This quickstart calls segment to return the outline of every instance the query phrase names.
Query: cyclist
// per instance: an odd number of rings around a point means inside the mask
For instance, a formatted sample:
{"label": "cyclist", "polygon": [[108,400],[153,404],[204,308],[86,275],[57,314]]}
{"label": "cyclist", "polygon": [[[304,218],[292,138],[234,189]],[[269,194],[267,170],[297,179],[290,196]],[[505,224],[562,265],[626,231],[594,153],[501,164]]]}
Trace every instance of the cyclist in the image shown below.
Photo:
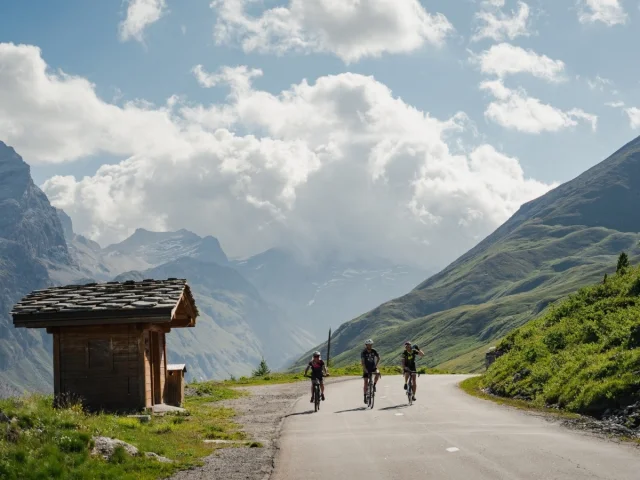
{"label": "cyclist", "polygon": [[361,353],[361,364],[363,369],[364,387],[364,403],[367,404],[368,376],[369,372],[375,373],[374,388],[374,393],[376,390],[376,385],[379,379],[380,375],[377,367],[380,359],[378,352],[372,347],[373,343],[373,340],[369,339],[365,341],[365,348]]}
{"label": "cyclist", "polygon": [[[407,390],[408,386],[407,384],[410,373],[416,371],[416,365],[415,360],[416,354],[423,358],[424,354],[417,345],[412,345],[408,340],[405,344],[405,350],[402,354],[402,365],[404,373],[404,390]],[[412,378],[413,392],[412,401],[416,400],[415,394],[417,390],[416,375],[415,373],[411,374]]]}
{"label": "cyclist", "polygon": [[319,351],[313,352],[313,359],[309,363],[306,368],[304,374],[306,376],[309,369],[311,369],[311,390],[312,394],[310,402],[313,403],[314,399],[313,397],[314,389],[313,390],[314,383],[314,379],[318,379],[320,383],[321,395],[321,400],[324,401],[325,400],[324,389],[323,376],[329,376],[326,366],[324,362],[320,357],[321,355]]}

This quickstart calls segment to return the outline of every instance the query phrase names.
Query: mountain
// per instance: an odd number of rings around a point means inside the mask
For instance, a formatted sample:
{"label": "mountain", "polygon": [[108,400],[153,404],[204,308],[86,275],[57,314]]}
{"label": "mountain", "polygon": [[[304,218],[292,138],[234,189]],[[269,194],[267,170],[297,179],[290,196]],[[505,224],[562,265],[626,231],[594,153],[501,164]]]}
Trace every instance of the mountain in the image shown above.
{"label": "mountain", "polygon": [[168,336],[168,358],[171,363],[187,363],[188,378],[208,379],[247,375],[258,365],[263,356],[271,368],[278,368],[291,361],[301,352],[313,345],[313,338],[301,328],[293,324],[284,313],[271,305],[262,298],[256,288],[232,268],[190,257],[182,257],[173,261],[143,272],[128,272],[117,277],[116,281],[141,280],[147,278],[187,278],[194,294],[201,314],[194,329],[174,329]]}
{"label": "mountain", "polygon": [[63,210],[58,210],[58,214],[63,226],[65,238],[74,262],[85,275],[101,281],[106,281],[124,272],[145,270],[184,257],[198,258],[224,265],[228,265],[228,260],[217,239],[211,236],[201,237],[187,230],[181,230],[173,232],[154,232],[139,228],[130,237],[119,243],[103,248],[96,242],[74,232],[73,225],[70,217]]}
{"label": "mountain", "polygon": [[189,257],[201,259],[221,265],[228,265],[228,260],[217,239],[211,236],[201,237],[189,231],[183,229],[175,232],[154,232],[139,228],[132,235],[125,240],[117,244],[108,246],[104,250],[107,258],[121,256],[131,257],[143,260],[149,265],[154,266],[169,262],[182,257]]}
{"label": "mountain", "polygon": [[417,342],[426,354],[425,364],[461,371],[475,371],[480,369],[486,346],[540,314],[551,303],[583,286],[596,281],[615,264],[617,255],[624,250],[631,255],[639,254],[640,215],[636,212],[640,194],[640,136],[600,163],[573,180],[563,184],[541,197],[525,204],[503,225],[467,253],[405,295],[385,303],[341,326],[332,338],[335,365],[353,363],[365,338],[373,337],[386,362],[396,362],[403,341],[407,339]]}
{"label": "mountain", "polygon": [[244,260],[232,261],[232,265],[258,288],[264,298],[286,311],[291,318],[295,318],[299,325],[311,332],[319,339],[327,334],[329,327],[334,328],[362,312],[370,309],[382,302],[393,298],[416,286],[428,272],[414,267],[391,264],[385,261],[372,259],[360,260],[345,260],[336,255],[326,255],[312,263],[299,259],[295,252],[281,249],[271,249],[267,251]]}
{"label": "mountain", "polygon": [[45,332],[14,328],[9,313],[15,303],[32,290],[46,287],[55,283],[54,277],[57,272],[73,270],[73,262],[66,245],[62,226],[56,211],[50,204],[46,196],[32,181],[30,168],[12,148],[0,141],[0,395],[12,393],[24,387],[36,390],[46,389],[52,384],[51,340]]}

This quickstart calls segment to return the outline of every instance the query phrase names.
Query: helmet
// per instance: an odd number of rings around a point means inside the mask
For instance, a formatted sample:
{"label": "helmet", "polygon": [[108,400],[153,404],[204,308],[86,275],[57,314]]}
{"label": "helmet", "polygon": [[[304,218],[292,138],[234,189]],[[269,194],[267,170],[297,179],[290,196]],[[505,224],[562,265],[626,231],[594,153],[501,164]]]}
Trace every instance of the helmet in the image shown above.
{"label": "helmet", "polygon": [[319,356],[321,355],[319,351],[315,351],[313,354],[314,358],[315,356]]}
{"label": "helmet", "polygon": [[367,345],[371,345],[373,344],[373,340],[372,339],[368,339],[364,342],[366,346]]}
{"label": "helmet", "polygon": [[411,342],[407,341],[404,343],[404,346],[410,346],[411,344]]}

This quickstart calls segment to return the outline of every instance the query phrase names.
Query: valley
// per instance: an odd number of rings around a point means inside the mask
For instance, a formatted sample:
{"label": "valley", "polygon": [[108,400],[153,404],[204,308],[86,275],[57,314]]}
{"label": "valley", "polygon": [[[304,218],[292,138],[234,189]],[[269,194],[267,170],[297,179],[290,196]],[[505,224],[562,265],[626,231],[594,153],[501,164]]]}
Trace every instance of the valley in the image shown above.
{"label": "valley", "polygon": [[139,227],[122,242],[104,247],[74,231],[72,220],[65,212],[50,205],[47,198],[31,179],[29,167],[13,149],[0,142],[0,192],[5,196],[0,199],[0,314],[0,395],[11,395],[24,389],[46,391],[51,388],[51,344],[45,333],[14,329],[9,313],[13,304],[32,290],[54,285],[171,277],[187,278],[195,292],[202,314],[196,330],[177,330],[168,336],[169,362],[188,364],[187,380],[220,379],[249,375],[263,357],[273,369],[283,369],[324,337],[330,327],[335,328],[356,315],[412,288],[428,275],[424,270],[380,261],[360,260],[344,261],[329,254],[312,264],[302,261],[297,253],[281,249],[273,249],[245,259],[228,258],[218,240],[212,236],[201,237],[185,229],[172,232],[153,232]]}
{"label": "valley", "polygon": [[[640,136],[624,146],[602,162],[576,178],[525,204],[504,224],[468,252],[406,294],[383,304],[342,325],[332,336],[332,356],[335,367],[357,362],[364,339],[373,338],[385,364],[398,364],[403,341],[409,339],[418,344],[425,353],[425,366],[442,368],[457,372],[482,371],[486,349],[514,329],[539,316],[554,302],[611,272],[621,251],[626,251],[632,259],[640,256],[640,218],[635,210],[640,194]],[[294,367],[299,368],[308,356],[307,352]],[[326,342],[315,347],[326,351]]]}

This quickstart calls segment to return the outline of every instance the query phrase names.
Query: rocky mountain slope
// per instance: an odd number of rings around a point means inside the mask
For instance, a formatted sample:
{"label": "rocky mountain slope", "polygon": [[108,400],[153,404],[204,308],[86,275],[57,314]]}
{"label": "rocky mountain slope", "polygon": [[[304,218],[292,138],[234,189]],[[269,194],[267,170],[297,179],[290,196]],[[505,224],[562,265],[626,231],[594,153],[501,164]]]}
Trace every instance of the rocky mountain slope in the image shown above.
{"label": "rocky mountain slope", "polygon": [[573,180],[522,206],[506,223],[464,255],[405,295],[383,304],[343,325],[335,332],[332,347],[337,365],[354,362],[364,338],[373,337],[387,362],[396,362],[404,339],[411,339],[419,344],[426,354],[425,364],[466,371],[479,369],[487,345],[540,314],[552,302],[598,279],[615,264],[617,255],[624,249],[631,255],[639,254],[640,215],[636,212],[640,193],[640,136],[602,162]]}
{"label": "rocky mountain slope", "polygon": [[13,149],[0,141],[0,394],[10,394],[17,388],[43,389],[51,384],[51,340],[45,332],[14,328],[9,313],[15,302],[30,291],[53,284],[49,271],[56,272],[72,268],[72,260],[65,242],[62,226],[55,210],[50,204],[46,196],[32,181],[29,167]]}

